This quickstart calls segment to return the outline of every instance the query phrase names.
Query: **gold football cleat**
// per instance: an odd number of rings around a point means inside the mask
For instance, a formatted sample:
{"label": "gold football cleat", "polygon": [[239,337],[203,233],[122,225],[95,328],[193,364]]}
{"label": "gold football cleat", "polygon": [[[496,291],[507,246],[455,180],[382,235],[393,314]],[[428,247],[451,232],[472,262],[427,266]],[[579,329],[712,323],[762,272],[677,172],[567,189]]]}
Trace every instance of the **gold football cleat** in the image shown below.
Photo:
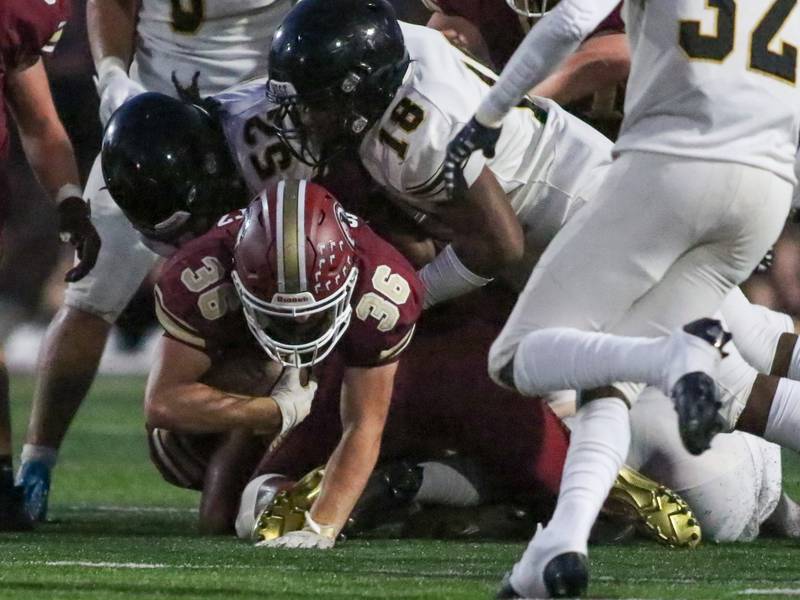
{"label": "gold football cleat", "polygon": [[623,465],[606,501],[605,509],[611,514],[631,521],[642,534],[668,546],[694,548],[700,543],[702,535],[700,525],[686,502],[675,492],[628,467]]}
{"label": "gold football cleat", "polygon": [[305,523],[305,512],[309,510],[320,493],[322,480],[324,475],[324,467],[318,467],[308,473],[290,489],[279,492],[275,497],[272,503],[263,509],[256,520],[253,538],[256,542],[275,539],[289,532],[302,529]]}

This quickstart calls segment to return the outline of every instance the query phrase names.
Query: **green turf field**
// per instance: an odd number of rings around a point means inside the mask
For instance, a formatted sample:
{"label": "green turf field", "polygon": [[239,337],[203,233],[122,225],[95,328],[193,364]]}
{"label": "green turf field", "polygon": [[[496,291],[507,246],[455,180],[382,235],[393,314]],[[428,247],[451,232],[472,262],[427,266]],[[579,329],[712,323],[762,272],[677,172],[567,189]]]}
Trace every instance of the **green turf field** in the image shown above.
{"label": "green turf field", "polygon": [[[30,535],[0,535],[0,598],[26,599],[203,598],[491,598],[502,575],[522,550],[522,545],[392,541],[351,541],[327,553],[262,551],[231,539],[203,539],[194,533],[196,495],[166,486],[148,462],[142,430],[141,391],[143,383],[137,379],[104,378],[96,384],[63,449],[51,497],[51,522]],[[622,598],[772,598],[800,596],[800,547],[794,544],[768,541],[748,545],[706,546],[694,551],[671,551],[651,544],[593,549],[591,596]],[[24,426],[31,389],[30,379],[17,377],[12,384],[18,435]],[[789,491],[800,493],[800,467],[794,458],[786,464]]]}

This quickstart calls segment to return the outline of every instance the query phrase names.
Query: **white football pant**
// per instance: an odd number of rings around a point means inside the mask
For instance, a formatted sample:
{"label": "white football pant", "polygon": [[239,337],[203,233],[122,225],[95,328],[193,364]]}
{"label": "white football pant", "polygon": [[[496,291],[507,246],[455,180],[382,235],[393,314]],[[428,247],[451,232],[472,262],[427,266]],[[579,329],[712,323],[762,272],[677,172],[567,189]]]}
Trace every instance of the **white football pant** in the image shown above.
{"label": "white football pant", "polygon": [[68,284],[64,300],[65,305],[99,316],[112,324],[124,309],[158,259],[157,255],[144,246],[139,235],[106,190],[98,154],[91,170],[84,193],[84,198],[90,202],[92,221],[100,236],[102,244],[95,267],[80,281]]}

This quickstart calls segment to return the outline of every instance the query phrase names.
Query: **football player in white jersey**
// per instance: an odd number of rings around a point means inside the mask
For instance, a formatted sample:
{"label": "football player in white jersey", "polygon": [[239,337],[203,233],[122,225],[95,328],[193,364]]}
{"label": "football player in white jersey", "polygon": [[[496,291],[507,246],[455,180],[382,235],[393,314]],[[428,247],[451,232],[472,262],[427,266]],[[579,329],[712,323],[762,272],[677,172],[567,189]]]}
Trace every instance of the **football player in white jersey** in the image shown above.
{"label": "football player in white jersey", "polygon": [[[90,46],[97,70],[101,120],[104,124],[115,109],[130,97],[150,89],[176,96],[171,74],[186,86],[194,80],[202,94],[212,94],[267,71],[265,50],[278,23],[291,5],[291,0],[89,0],[87,7]],[[145,247],[104,188],[100,165],[96,160],[83,193],[91,201],[93,221],[104,243],[97,262],[90,275],[67,288],[64,304],[52,322],[40,353],[34,404],[17,480],[25,487],[28,510],[36,520],[45,518],[50,477],[61,442],[95,375],[111,327],[158,258]]]}
{"label": "football player in white jersey", "polygon": [[[693,319],[714,313],[731,288],[746,278],[781,231],[796,181],[793,168],[800,118],[796,78],[800,20],[792,2],[772,1],[702,3],[695,0],[626,1],[624,8],[632,54],[622,130],[614,150],[615,159],[593,203],[560,232],[531,277],[506,330],[493,347],[489,365],[495,377],[529,394],[554,386],[591,389],[616,361],[654,369],[653,358],[630,350],[644,339],[623,336],[658,336]],[[564,473],[558,507],[548,526],[536,535],[504,586],[503,595],[570,596],[583,593],[587,587],[586,538],[603,497],[628,447],[630,436],[627,406],[637,396],[637,386],[617,385],[595,393],[580,411]],[[528,36],[470,122],[458,134],[448,149],[447,177],[451,190],[456,190],[459,167],[477,149],[491,155],[506,113],[612,10],[616,1],[563,0]],[[681,383],[691,383],[698,393],[683,397],[688,385],[673,387],[684,442],[691,451],[701,452],[721,425],[716,394],[703,392],[719,369],[711,348],[699,345],[686,356],[686,366],[697,374]],[[768,439],[794,447],[800,411],[793,396],[768,387],[742,414],[742,405],[726,410],[725,426],[733,426],[739,417]],[[619,378],[642,382],[641,375]]]}

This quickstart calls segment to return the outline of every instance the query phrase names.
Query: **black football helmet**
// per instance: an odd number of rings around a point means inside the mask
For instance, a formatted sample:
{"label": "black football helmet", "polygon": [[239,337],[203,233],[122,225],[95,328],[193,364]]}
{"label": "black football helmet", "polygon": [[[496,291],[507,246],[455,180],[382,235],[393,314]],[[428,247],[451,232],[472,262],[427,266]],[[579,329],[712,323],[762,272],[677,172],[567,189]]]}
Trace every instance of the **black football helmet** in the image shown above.
{"label": "black football helmet", "polygon": [[236,208],[245,206],[249,198],[244,184],[230,155],[221,127],[206,108],[157,93],[147,92],[134,97],[126,102],[112,115],[105,129],[101,149],[101,165],[106,188],[136,229],[149,240],[168,244],[176,242],[186,234],[198,235],[206,231],[218,217]]}
{"label": "black football helmet", "polygon": [[337,152],[354,145],[389,106],[407,70],[409,59],[400,27],[391,4],[384,0],[300,0],[288,14],[274,35],[269,55],[269,78],[267,84],[267,98],[281,107],[273,121],[278,133],[299,159],[313,166],[318,166]]}

